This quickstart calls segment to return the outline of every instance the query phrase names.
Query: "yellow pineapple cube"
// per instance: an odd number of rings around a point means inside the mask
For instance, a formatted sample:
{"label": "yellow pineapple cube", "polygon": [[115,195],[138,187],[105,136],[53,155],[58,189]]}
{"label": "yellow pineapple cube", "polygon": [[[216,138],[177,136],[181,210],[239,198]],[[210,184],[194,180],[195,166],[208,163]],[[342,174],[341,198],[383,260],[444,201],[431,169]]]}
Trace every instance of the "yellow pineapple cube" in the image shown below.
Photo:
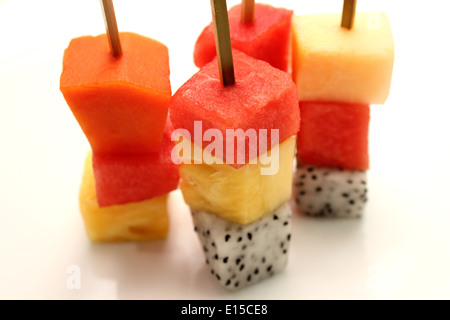
{"label": "yellow pineapple cube", "polygon": [[[180,172],[181,180],[180,187],[185,201],[191,209],[207,211],[215,214],[224,219],[243,224],[248,224],[275,210],[291,197],[292,187],[293,163],[296,141],[296,137],[291,137],[278,145],[279,166],[277,172],[273,174],[261,174],[261,169],[269,165],[267,161],[261,161],[261,157],[271,156],[271,151],[259,157],[257,163],[249,163],[237,169],[225,163],[217,163],[210,160],[196,165],[193,160],[190,164],[184,163],[180,165]],[[193,145],[192,149],[201,148]],[[193,151],[192,158],[197,153]]]}
{"label": "yellow pineapple cube", "polygon": [[388,18],[384,13],[356,12],[354,26],[350,30],[340,27],[341,14],[294,15],[292,23],[293,45],[293,79],[297,86],[299,99],[303,101],[327,101],[368,104],[383,104],[389,95],[394,59],[394,42]]}
{"label": "yellow pineapple cube", "polygon": [[147,200],[120,205],[116,205],[100,208],[97,202],[95,187],[95,183],[92,166],[92,155],[90,152],[86,158],[79,197],[80,210],[84,221],[87,234],[90,239],[95,242],[113,242],[136,241],[143,241],[159,239],[166,237],[169,226],[169,218],[167,210],[167,194],[155,197]]}

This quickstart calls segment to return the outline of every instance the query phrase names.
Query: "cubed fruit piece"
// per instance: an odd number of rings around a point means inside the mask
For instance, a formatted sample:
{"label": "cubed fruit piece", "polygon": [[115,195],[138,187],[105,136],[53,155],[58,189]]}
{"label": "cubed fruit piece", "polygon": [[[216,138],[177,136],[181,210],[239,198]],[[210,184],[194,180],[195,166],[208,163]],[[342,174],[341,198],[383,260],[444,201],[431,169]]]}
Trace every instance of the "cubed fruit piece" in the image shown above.
{"label": "cubed fruit piece", "polygon": [[70,108],[87,138],[94,152],[98,154],[125,153],[140,153],[157,152],[161,146],[164,126],[171,97],[171,92],[168,50],[166,46],[154,40],[132,33],[120,33],[124,53],[120,57],[114,58],[110,52],[107,38],[105,34],[96,37],[88,36],[73,39],[64,53],[62,74],[60,80],[60,89]]}
{"label": "cubed fruit piece", "polygon": [[[295,137],[291,137],[278,146],[278,154],[272,149],[273,153],[263,163],[260,156],[256,164],[250,163],[237,169],[227,164],[208,163],[196,164],[180,164],[180,170],[181,181],[180,187],[185,201],[192,209],[214,213],[223,219],[243,224],[251,223],[274,210],[291,197],[292,191],[293,162],[295,149]],[[275,170],[269,174],[261,174],[262,167],[267,169],[271,167]]]}
{"label": "cubed fruit piece", "polygon": [[168,195],[164,194],[147,200],[120,205],[116,205],[105,207],[99,207],[97,200],[92,164],[92,157],[90,152],[86,159],[79,197],[80,210],[83,218],[87,234],[90,240],[97,242],[113,242],[136,241],[143,241],[160,239],[167,236],[169,225],[169,218],[167,208],[167,201]]}
{"label": "cubed fruit piece", "polygon": [[[285,71],[289,71],[290,53],[291,23],[293,11],[282,8],[277,8],[264,4],[255,3],[254,12],[254,21],[250,23],[241,23],[241,5],[237,5],[231,8],[228,13],[230,36],[232,47],[244,52],[253,57],[267,62],[274,67]],[[202,32],[197,40],[194,50],[194,62],[196,66],[201,67],[210,62],[216,55],[216,49],[213,28],[211,23]]]}
{"label": "cubed fruit piece", "polygon": [[300,102],[301,122],[301,129],[298,135],[298,143],[297,164],[307,165],[331,167],[354,170],[367,170],[369,166],[368,135],[369,131],[370,109],[369,105],[346,104],[342,103]]}
{"label": "cubed fruit piece", "polygon": [[388,18],[382,13],[369,13],[357,12],[355,17],[354,26],[350,30],[340,27],[341,14],[329,14],[294,16],[292,24],[293,32],[293,70],[294,80],[297,85],[299,99],[305,101],[327,101],[368,104],[383,104],[389,95],[394,59],[394,43]]}
{"label": "cubed fruit piece", "polygon": [[179,179],[179,174],[177,165],[172,161],[171,157],[172,149],[174,145],[171,139],[172,127],[168,120],[164,133],[161,149],[159,153],[139,154],[93,154],[93,166],[98,203],[100,207],[104,207],[119,204],[123,204],[140,201],[164,194],[174,190],[178,187]]}
{"label": "cubed fruit piece", "polygon": [[241,289],[260,281],[282,271],[287,265],[291,234],[291,206],[285,203],[265,216],[247,225],[243,225],[223,219],[212,213],[201,211],[192,210],[193,222],[208,265],[212,274],[219,282],[224,287],[231,290]]}
{"label": "cubed fruit piece", "polygon": [[[272,146],[284,141],[298,132],[300,123],[300,116],[295,85],[287,73],[272,67],[267,63],[253,58],[237,50],[233,50],[233,56],[236,84],[224,87],[220,81],[218,65],[215,59],[210,63],[206,65],[177,90],[172,99],[170,107],[171,113],[170,117],[175,129],[185,129],[193,140],[199,135],[201,147],[205,148],[210,142],[202,138],[205,132],[211,129],[220,132],[219,139],[223,146],[224,154],[231,151],[236,157],[238,153],[237,148],[241,141],[245,143],[245,160],[241,163],[235,161],[229,165],[239,168],[266,151]],[[264,141],[260,133],[265,130],[267,138],[267,149],[249,156],[251,149],[245,136],[238,137],[233,149],[227,149],[226,143],[227,130],[240,130],[245,132],[249,130],[255,133],[258,141]],[[272,139],[272,129],[278,130],[278,139]],[[201,128],[196,130],[195,125],[197,121],[201,121]],[[226,162],[226,158],[222,159]]]}
{"label": "cubed fruit piece", "polygon": [[357,218],[363,215],[367,198],[367,176],[366,171],[345,170],[333,168],[329,168],[308,166],[302,166],[296,170],[294,181],[294,197],[300,212],[306,216],[344,218]]}

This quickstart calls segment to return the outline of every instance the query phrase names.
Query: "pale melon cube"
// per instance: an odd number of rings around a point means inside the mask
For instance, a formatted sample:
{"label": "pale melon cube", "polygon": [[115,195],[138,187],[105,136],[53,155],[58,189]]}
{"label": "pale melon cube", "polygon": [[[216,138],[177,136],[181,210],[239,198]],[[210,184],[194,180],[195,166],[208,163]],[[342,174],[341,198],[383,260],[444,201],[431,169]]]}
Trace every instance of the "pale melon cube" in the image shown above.
{"label": "pale melon cube", "polygon": [[90,240],[96,242],[113,242],[136,241],[143,241],[160,239],[167,236],[169,225],[169,219],[167,207],[167,202],[168,194],[164,194],[147,200],[119,205],[115,205],[103,207],[99,207],[97,200],[92,164],[92,156],[90,152],[86,158],[79,196],[79,203],[87,234]]}
{"label": "pale melon cube", "polygon": [[303,101],[328,101],[367,104],[383,104],[389,95],[394,59],[394,43],[388,18],[384,13],[376,13],[356,12],[354,26],[350,30],[340,27],[341,14],[329,14],[294,16],[292,24],[293,32],[293,79],[297,86],[299,99]]}
{"label": "pale melon cube", "polygon": [[[205,211],[215,214],[223,219],[243,224],[248,224],[272,212],[292,196],[293,162],[296,143],[296,139],[294,135],[278,145],[278,167],[275,167],[274,162],[270,163],[261,160],[266,154],[260,156],[255,164],[249,163],[237,169],[226,163],[214,163],[210,160],[202,163],[180,164],[180,170],[181,181],[180,186],[185,202],[195,211]],[[271,174],[262,174],[261,168],[269,169],[271,167],[275,170],[267,170]],[[271,161],[276,161],[274,156]],[[193,149],[199,148],[193,145]],[[196,155],[194,150],[192,156]]]}

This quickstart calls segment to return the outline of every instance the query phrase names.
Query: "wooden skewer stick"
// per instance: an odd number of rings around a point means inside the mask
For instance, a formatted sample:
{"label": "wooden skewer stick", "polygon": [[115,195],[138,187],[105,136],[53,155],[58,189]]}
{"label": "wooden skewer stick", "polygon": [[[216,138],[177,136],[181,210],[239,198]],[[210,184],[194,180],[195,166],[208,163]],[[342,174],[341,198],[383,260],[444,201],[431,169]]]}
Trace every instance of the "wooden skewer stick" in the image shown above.
{"label": "wooden skewer stick", "polygon": [[357,0],[344,0],[342,15],[341,23],[341,27],[346,28],[350,30],[353,26],[356,8],[356,4]]}
{"label": "wooden skewer stick", "polygon": [[221,81],[224,86],[231,85],[235,83],[234,69],[231,44],[226,0],[211,0],[211,5],[213,21],[216,49],[219,68],[219,73]]}
{"label": "wooden skewer stick", "polygon": [[114,57],[118,57],[122,54],[122,50],[117,23],[116,19],[113,5],[112,0],[101,0],[102,9],[106,30],[111,52]]}
{"label": "wooden skewer stick", "polygon": [[241,7],[241,22],[244,23],[249,23],[253,22],[254,18],[254,12],[255,4],[255,0],[242,0]]}

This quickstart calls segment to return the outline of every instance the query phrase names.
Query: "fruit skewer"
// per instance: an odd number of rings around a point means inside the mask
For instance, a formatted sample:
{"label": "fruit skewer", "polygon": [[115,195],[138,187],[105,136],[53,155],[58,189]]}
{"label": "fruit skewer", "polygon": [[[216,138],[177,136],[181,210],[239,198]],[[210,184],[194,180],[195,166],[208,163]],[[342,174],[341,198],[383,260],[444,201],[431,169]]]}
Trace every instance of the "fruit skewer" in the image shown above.
{"label": "fruit skewer", "polygon": [[168,52],[167,47],[158,41],[130,32],[118,32],[117,26],[111,1],[102,1],[102,5],[107,33],[96,36],[85,36],[72,39],[64,53],[63,66],[60,81],[60,90],[87,139],[91,148],[86,159],[79,197],[80,208],[88,237],[93,241],[139,241],[163,238],[167,235],[169,224],[167,208],[167,199],[169,192],[177,188],[179,179],[178,168],[170,160],[172,146],[171,135],[171,124],[167,121],[168,109],[171,97]]}
{"label": "fruit skewer", "polygon": [[[170,117],[175,129],[181,136],[180,143],[188,146],[181,149],[180,186],[185,202],[189,205],[200,245],[204,252],[204,257],[212,275],[223,287],[230,289],[239,289],[254,284],[283,270],[287,264],[291,229],[291,208],[288,203],[292,193],[292,176],[296,137],[300,119],[295,85],[288,74],[271,66],[266,62],[255,59],[240,51],[232,50],[230,46],[218,46],[218,48],[229,48],[227,53],[218,53],[219,57],[204,66],[176,91],[172,99],[170,110]],[[225,86],[220,76],[227,72],[219,62],[224,60],[221,54],[232,57],[235,82]],[[213,1],[214,23],[227,20],[225,1]],[[213,133],[214,139],[196,139],[199,133],[203,138]],[[260,143],[257,150],[252,150],[252,141]],[[230,137],[227,133],[239,131],[243,134]],[[217,38],[227,40],[228,36],[223,34]],[[218,4],[223,10],[214,10]],[[267,172],[276,164],[273,172]],[[215,30],[221,30],[221,26],[217,26]]]}
{"label": "fruit skewer", "polygon": [[384,14],[359,12],[355,15],[356,1],[345,0],[342,15],[336,14],[293,16],[293,74],[297,89],[301,115],[301,129],[298,135],[297,169],[294,181],[295,190],[294,196],[300,211],[304,214],[312,216],[347,217],[359,217],[363,215],[368,194],[367,183],[367,172],[369,168],[369,140],[370,104],[383,104],[388,97],[394,60],[394,44],[388,19]]}

